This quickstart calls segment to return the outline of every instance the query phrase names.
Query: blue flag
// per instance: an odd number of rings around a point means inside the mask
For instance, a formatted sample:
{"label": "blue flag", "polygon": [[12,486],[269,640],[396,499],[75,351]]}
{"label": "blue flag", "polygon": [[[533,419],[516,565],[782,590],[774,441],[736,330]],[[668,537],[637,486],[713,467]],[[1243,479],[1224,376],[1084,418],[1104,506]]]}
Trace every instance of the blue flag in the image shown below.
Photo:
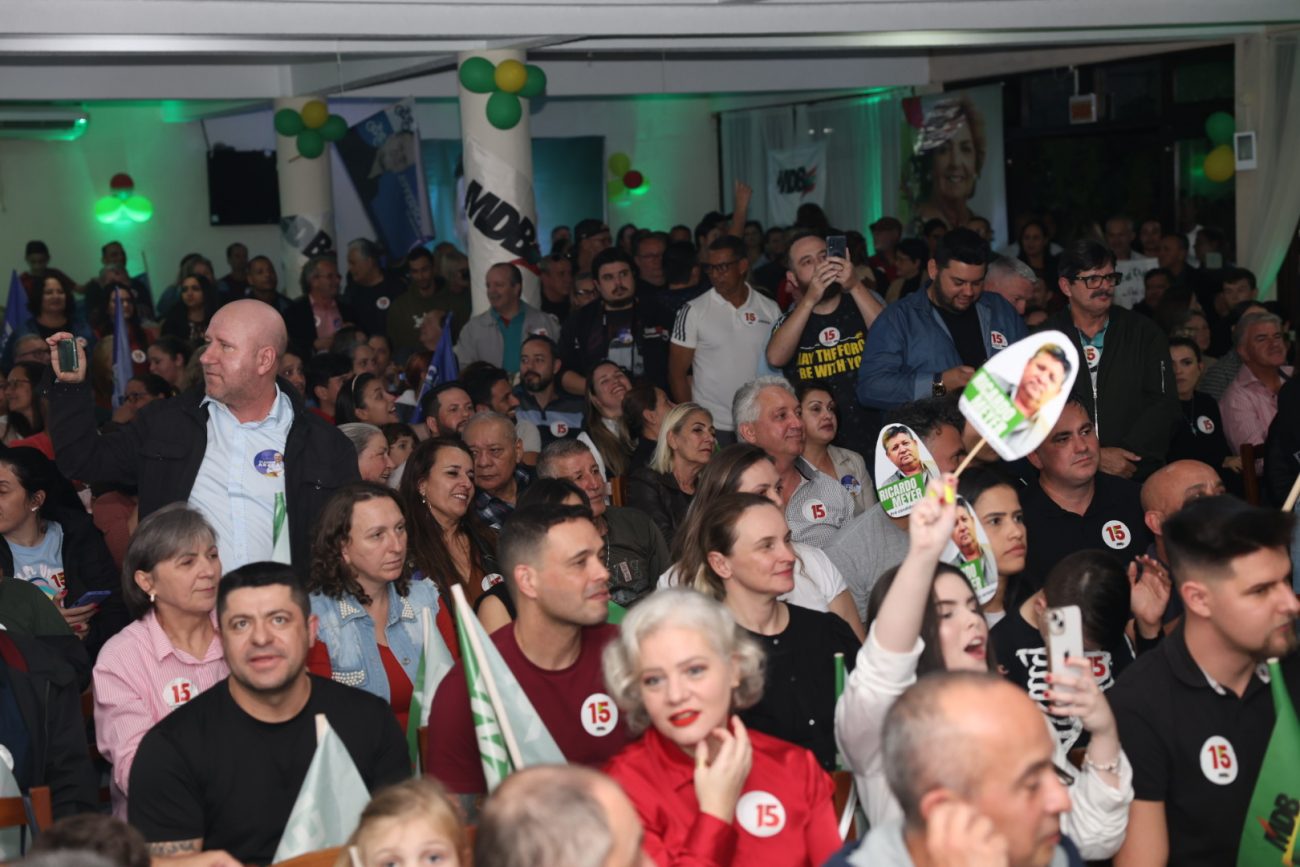
{"label": "blue flag", "polygon": [[3,330],[0,340],[0,355],[5,354],[12,346],[13,341],[25,326],[29,315],[26,294],[24,290],[18,272],[12,271]]}
{"label": "blue flag", "polygon": [[119,407],[124,402],[127,384],[134,374],[130,342],[123,311],[123,304],[117,302],[114,326],[113,362],[113,407]]}
{"label": "blue flag", "polygon": [[423,419],[422,400],[428,392],[439,385],[458,379],[459,374],[458,363],[452,348],[452,326],[453,314],[448,313],[444,321],[442,333],[433,353],[426,375],[418,393],[414,410],[410,419],[411,423],[420,423]]}

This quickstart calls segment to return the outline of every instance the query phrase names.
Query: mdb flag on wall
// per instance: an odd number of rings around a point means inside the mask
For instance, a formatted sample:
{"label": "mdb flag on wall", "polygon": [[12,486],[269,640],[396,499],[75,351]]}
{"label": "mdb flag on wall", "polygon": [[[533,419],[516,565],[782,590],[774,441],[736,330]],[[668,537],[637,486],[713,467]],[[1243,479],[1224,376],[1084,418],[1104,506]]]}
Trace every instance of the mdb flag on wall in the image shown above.
{"label": "mdb flag on wall", "polygon": [[413,99],[407,99],[366,118],[351,128],[336,147],[378,237],[393,260],[405,256],[410,250],[434,237],[434,228],[422,164],[419,132],[415,121]]}
{"label": "mdb flag on wall", "polygon": [[826,186],[826,145],[824,141],[787,149],[769,151],[767,155],[767,195],[769,224],[783,226],[793,225],[798,207],[806,203],[824,206]]}

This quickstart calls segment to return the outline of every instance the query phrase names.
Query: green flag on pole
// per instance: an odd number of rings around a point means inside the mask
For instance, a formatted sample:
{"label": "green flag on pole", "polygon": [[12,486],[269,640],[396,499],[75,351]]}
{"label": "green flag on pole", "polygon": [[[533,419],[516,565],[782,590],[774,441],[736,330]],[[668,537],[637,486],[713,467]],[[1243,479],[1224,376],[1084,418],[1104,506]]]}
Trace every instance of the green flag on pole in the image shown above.
{"label": "green flag on pole", "polygon": [[275,562],[286,564],[291,564],[291,556],[285,493],[278,491],[275,495],[273,511],[273,549],[270,559]]}
{"label": "green flag on pole", "polygon": [[1269,659],[1270,685],[1275,707],[1276,720],[1250,803],[1237,861],[1238,867],[1261,867],[1275,865],[1290,867],[1296,864],[1297,836],[1300,829],[1300,721],[1289,697],[1278,659]]}
{"label": "green flag on pole", "polygon": [[567,762],[508,666],[474,614],[459,585],[453,585],[452,592],[455,602],[455,617],[471,712],[487,785],[490,792],[513,771],[537,764],[562,764]]}
{"label": "green flag on pole", "polygon": [[317,747],[271,863],[276,863],[314,851],[343,845],[357,826],[362,812],[370,799],[369,791],[341,738],[331,729],[323,713],[316,716]]}
{"label": "green flag on pole", "polygon": [[433,615],[429,608],[425,608],[421,613],[423,633],[421,651],[408,718],[407,737],[411,763],[416,777],[422,776],[422,770],[419,766],[418,751],[419,729],[427,717],[439,684],[453,666],[454,661],[439,631],[433,627]]}

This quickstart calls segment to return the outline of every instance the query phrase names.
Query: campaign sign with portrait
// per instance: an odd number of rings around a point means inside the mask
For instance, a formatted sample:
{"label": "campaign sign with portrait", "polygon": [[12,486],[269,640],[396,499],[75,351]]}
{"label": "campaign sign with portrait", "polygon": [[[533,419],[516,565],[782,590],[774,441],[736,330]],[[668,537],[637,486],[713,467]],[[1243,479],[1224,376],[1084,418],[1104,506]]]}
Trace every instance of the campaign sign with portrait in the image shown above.
{"label": "campaign sign with portrait", "polygon": [[890,517],[900,517],[909,514],[924,495],[928,481],[939,478],[939,472],[932,456],[920,438],[906,425],[886,425],[878,438],[875,455],[874,474],[879,502]]}
{"label": "campaign sign with portrait", "polygon": [[335,147],[379,240],[393,261],[403,257],[416,246],[434,238],[434,227],[421,156],[419,131],[415,121],[413,100],[406,99],[364,119],[350,128]]}
{"label": "campaign sign with portrait", "polygon": [[996,354],[971,377],[960,398],[959,409],[984,439],[1004,461],[1016,460],[1035,450],[1047,436],[1061,413],[1071,391],[1079,366],[1078,352],[1073,341],[1057,330],[1031,335]]}
{"label": "campaign sign with portrait", "polygon": [[995,559],[989,540],[971,505],[963,497],[957,497],[956,522],[952,536],[942,552],[941,560],[961,570],[970,583],[973,591],[981,604],[987,603],[997,593],[998,577]]}
{"label": "campaign sign with portrait", "polygon": [[898,216],[907,228],[905,235],[920,236],[924,223],[932,219],[942,219],[949,229],[965,226],[973,216],[988,219],[996,247],[1006,246],[1008,225],[1005,186],[1001,84],[902,100],[904,144],[911,147],[904,157]]}

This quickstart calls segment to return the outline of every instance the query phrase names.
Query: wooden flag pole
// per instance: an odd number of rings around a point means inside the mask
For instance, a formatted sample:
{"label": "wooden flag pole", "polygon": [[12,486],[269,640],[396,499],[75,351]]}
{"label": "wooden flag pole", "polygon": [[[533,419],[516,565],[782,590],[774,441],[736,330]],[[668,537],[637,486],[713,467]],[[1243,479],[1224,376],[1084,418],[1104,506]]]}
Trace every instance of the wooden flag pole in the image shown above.
{"label": "wooden flag pole", "polygon": [[957,468],[954,474],[959,477],[962,473],[974,459],[981,449],[987,442],[982,436],[974,447],[969,452]]}
{"label": "wooden flag pole", "polygon": [[1290,490],[1288,495],[1282,507],[1283,512],[1288,512],[1292,511],[1298,498],[1300,498],[1300,475],[1298,475]]}

